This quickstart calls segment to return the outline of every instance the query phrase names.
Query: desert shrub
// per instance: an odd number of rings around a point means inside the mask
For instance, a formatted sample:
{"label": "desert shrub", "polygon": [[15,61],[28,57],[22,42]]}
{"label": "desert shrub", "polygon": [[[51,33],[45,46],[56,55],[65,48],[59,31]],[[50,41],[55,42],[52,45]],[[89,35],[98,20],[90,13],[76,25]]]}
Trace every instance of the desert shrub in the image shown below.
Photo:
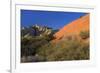
{"label": "desert shrub", "polygon": [[38,48],[42,46],[40,45],[43,45],[49,42],[44,38],[42,37],[29,37],[31,38],[27,37],[26,38],[22,38],[21,41],[21,56],[24,56],[35,55]]}
{"label": "desert shrub", "polygon": [[82,31],[80,32],[80,36],[82,39],[86,39],[89,38],[89,31]]}
{"label": "desert shrub", "polygon": [[[45,45],[49,43],[49,40],[50,42],[53,38],[54,39],[53,35],[56,31],[57,33],[57,30],[52,30],[52,28],[44,27],[40,27],[42,28],[41,32],[39,29],[41,28],[37,28],[41,26],[30,26],[28,27],[26,29],[26,27],[23,29],[21,29],[21,56],[22,60],[26,60],[28,61],[32,60],[37,61],[43,61],[47,60],[43,57],[45,56],[36,56],[38,51],[38,49],[42,48],[42,45],[44,48]],[[24,62],[26,61],[22,61]]]}
{"label": "desert shrub", "polygon": [[41,47],[39,49],[37,53],[39,56],[43,56],[41,57],[47,61],[56,61],[71,60],[82,60],[89,59],[89,43],[85,43],[81,42],[76,39],[77,40],[73,39],[75,40],[67,40],[69,41],[65,40],[58,42],[60,43],[55,44],[51,43],[44,45]]}
{"label": "desert shrub", "polygon": [[[50,42],[54,37],[51,35],[48,35],[44,36],[33,36],[21,37],[21,56],[22,58],[25,57],[24,59],[29,59],[29,62],[31,58],[31,61],[57,61],[72,60],[84,60],[89,59],[89,42],[87,42],[85,43],[76,38],[74,35],[67,37],[64,38],[64,40],[58,40],[60,41],[56,43]],[[89,38],[89,32],[87,31],[81,31],[83,32],[79,32],[81,33],[79,34],[82,39],[86,39]]]}

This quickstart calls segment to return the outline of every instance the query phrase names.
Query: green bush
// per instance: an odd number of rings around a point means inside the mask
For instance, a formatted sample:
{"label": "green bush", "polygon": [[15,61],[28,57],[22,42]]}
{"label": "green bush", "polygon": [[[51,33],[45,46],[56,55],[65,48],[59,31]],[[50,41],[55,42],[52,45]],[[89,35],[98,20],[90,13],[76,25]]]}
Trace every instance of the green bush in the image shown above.
{"label": "green bush", "polygon": [[45,39],[47,38],[39,37],[24,37],[26,38],[22,38],[21,41],[21,56],[26,56],[35,55],[38,48],[45,44],[47,44],[49,42]]}
{"label": "green bush", "polygon": [[86,39],[89,38],[89,31],[82,31],[80,32],[80,36],[82,39]]}
{"label": "green bush", "polygon": [[39,48],[38,52],[37,52],[39,56],[43,56],[41,57],[47,61],[56,61],[71,60],[84,60],[89,59],[89,43],[84,43],[77,40],[71,40],[67,41],[66,40],[62,41],[58,42],[60,43],[54,44],[50,43],[42,46],[42,47]]}

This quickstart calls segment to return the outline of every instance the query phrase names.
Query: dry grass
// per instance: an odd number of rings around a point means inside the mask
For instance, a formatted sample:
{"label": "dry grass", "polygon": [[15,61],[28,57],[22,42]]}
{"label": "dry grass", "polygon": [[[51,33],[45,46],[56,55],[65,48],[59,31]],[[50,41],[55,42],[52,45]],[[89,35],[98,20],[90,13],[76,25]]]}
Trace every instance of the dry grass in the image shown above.
{"label": "dry grass", "polygon": [[51,43],[47,44],[43,46],[39,49],[38,54],[39,56],[43,56],[41,57],[45,59],[48,61],[56,61],[71,60],[85,60],[89,59],[89,43],[80,42],[80,41],[76,39],[66,40],[68,39],[60,41],[59,42],[55,44]]}

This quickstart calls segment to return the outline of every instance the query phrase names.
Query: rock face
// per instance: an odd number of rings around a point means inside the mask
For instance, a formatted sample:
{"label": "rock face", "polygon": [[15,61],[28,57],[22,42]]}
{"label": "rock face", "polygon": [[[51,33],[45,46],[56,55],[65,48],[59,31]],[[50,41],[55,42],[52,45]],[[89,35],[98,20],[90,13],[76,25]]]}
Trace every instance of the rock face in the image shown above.
{"label": "rock face", "polygon": [[21,29],[22,36],[28,37],[29,36],[36,36],[49,35],[51,34],[52,30],[51,28],[44,26],[40,26],[36,24],[37,25],[34,25],[30,27],[27,28],[23,27]]}
{"label": "rock face", "polygon": [[54,34],[55,40],[52,41],[56,41],[60,39],[69,35],[76,35],[80,33],[82,31],[89,31],[89,25],[90,23],[89,18],[89,14],[85,14],[87,15],[83,16],[76,20],[66,25],[62,28],[56,33]]}

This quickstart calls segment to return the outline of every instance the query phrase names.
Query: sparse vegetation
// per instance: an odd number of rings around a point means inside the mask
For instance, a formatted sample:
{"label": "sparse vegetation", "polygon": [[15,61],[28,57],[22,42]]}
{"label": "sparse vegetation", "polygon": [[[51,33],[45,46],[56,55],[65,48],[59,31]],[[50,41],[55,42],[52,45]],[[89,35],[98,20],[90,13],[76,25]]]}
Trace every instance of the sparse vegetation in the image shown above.
{"label": "sparse vegetation", "polygon": [[82,31],[80,32],[80,36],[82,39],[86,39],[89,38],[89,31]]}
{"label": "sparse vegetation", "polygon": [[[31,35],[28,33],[27,35],[27,32],[29,32],[29,28],[27,31],[23,30],[22,33],[24,33],[22,37],[21,35],[21,62],[34,62],[49,61],[57,61],[72,60],[85,60],[89,59],[89,42],[83,42],[78,39],[78,37],[77,39],[75,35],[70,35],[64,38],[64,40],[62,40],[62,38],[58,41],[60,42],[55,43],[49,42],[55,38],[53,35],[55,31],[48,35],[43,35],[41,36],[37,35],[38,33],[36,33],[38,30],[38,29],[35,30],[35,34],[36,35]],[[81,31],[79,35],[82,39],[83,40],[89,38],[89,32],[87,31]],[[41,33],[39,32],[40,33],[38,34],[43,34]],[[42,33],[44,34],[44,32]]]}
{"label": "sparse vegetation", "polygon": [[[31,28],[23,29],[21,32],[22,36],[21,34],[21,52],[22,62],[28,62],[29,60],[29,62],[33,61],[34,62],[39,61],[43,61],[45,60],[41,58],[43,57],[37,55],[37,50],[42,46],[46,44],[55,37],[53,37],[53,32],[50,33],[52,34],[46,35],[46,32],[44,36],[44,33],[46,31],[38,31],[40,30],[34,27],[34,28],[29,27]],[[42,34],[42,36],[39,35]],[[35,32],[34,30],[35,28]],[[47,32],[47,29],[46,30]]]}
{"label": "sparse vegetation", "polygon": [[41,57],[45,59],[48,61],[56,61],[71,60],[84,60],[89,59],[89,44],[88,43],[84,43],[77,40],[68,40],[70,41],[64,40],[66,41],[61,41],[58,43],[56,45],[51,43],[47,44],[46,45],[41,47],[38,52],[37,52],[39,56],[43,56]]}

